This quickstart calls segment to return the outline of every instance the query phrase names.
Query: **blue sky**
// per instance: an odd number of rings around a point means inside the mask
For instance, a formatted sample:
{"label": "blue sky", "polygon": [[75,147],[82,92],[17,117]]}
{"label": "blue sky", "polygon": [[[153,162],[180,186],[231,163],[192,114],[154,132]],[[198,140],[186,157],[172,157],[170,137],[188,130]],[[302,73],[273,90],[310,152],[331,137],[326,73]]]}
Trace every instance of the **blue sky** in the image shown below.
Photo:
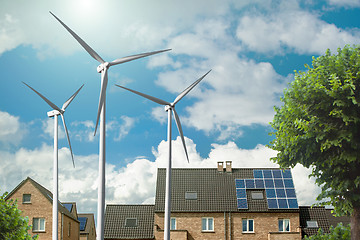
{"label": "blue sky", "polygon": [[[283,90],[293,78],[294,70],[304,70],[304,64],[311,64],[312,57],[322,55],[329,47],[333,52],[347,44],[360,44],[360,0],[297,1],[293,0],[225,1],[154,1],[150,4],[146,1],[122,1],[106,0],[100,5],[95,1],[2,1],[0,11],[0,68],[2,73],[0,83],[0,192],[10,191],[28,175],[52,191],[53,120],[47,117],[48,105],[20,82],[24,81],[60,106],[84,83],[85,86],[67,109],[65,115],[75,157],[76,169],[72,168],[70,155],[63,128],[59,124],[59,177],[60,201],[77,201],[79,211],[96,213],[98,164],[98,135],[93,136],[100,89],[100,76],[96,71],[97,63],[48,12],[51,11],[70,27],[102,57],[108,61],[132,54],[170,48],[171,51],[110,68],[107,95],[107,182],[106,203],[154,203],[156,168],[165,166],[167,156],[166,133],[166,111],[154,103],[114,86],[119,84],[171,102],[180,92],[210,69],[211,73],[184,98],[177,105],[189,153],[190,165],[186,160],[176,128],[174,132],[173,167],[216,167],[216,161],[232,160],[234,167],[277,167],[269,159],[277,153],[265,147],[271,140],[269,123],[274,115],[273,106],[279,106]],[[303,205],[313,204],[319,189],[307,175],[312,171],[296,165],[293,172],[299,203]]]}

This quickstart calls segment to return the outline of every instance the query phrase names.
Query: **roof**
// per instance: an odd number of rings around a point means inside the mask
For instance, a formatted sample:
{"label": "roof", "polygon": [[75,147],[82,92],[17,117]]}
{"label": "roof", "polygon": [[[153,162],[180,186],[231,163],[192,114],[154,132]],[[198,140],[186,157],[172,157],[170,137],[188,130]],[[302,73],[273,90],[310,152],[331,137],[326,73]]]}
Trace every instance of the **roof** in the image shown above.
{"label": "roof", "polygon": [[[172,173],[171,212],[222,212],[226,211],[239,212],[289,212],[300,211],[297,209],[269,209],[266,196],[265,189],[246,189],[247,209],[238,209],[237,193],[235,183],[235,179],[254,179],[254,168],[233,168],[231,172],[219,172],[217,168],[173,168]],[[158,169],[155,202],[155,212],[164,212],[166,169]],[[251,191],[263,192],[264,199],[256,200],[251,198]],[[196,192],[197,196],[197,200],[186,200],[185,197],[186,192]],[[277,168],[266,168],[267,170],[280,170]]]}
{"label": "roof", "polygon": [[[154,205],[107,205],[106,208],[105,214],[104,239],[152,239],[154,238],[153,232],[154,224]],[[130,218],[131,219],[136,219],[136,227],[131,227],[125,226],[125,221]]]}
{"label": "roof", "polygon": [[[316,234],[320,227],[324,232],[325,233],[329,233],[329,229],[330,227],[328,218],[327,211],[324,206],[301,206],[299,207],[300,211],[300,226],[302,230],[302,236],[306,236],[304,235],[310,236]],[[317,221],[318,227],[314,227],[312,228],[307,227],[307,221]]]}
{"label": "roof", "polygon": [[[53,201],[53,194],[47,189],[41,185],[31,178],[29,177],[28,177],[24,180],[17,186],[7,195],[5,199],[7,200],[8,199],[19,189],[27,182],[30,182],[52,205]],[[59,200],[58,203],[58,211],[63,214],[67,216],[76,221],[78,221],[77,218],[73,217],[75,216],[69,212],[66,207],[65,208]]]}
{"label": "roof", "polygon": [[[78,218],[80,222],[80,235],[86,235],[90,234],[91,227],[93,226],[95,231],[95,227],[94,214],[90,213],[79,213],[78,216]],[[83,224],[85,225],[82,225]]]}
{"label": "roof", "polygon": [[344,226],[350,224],[351,218],[348,216],[342,216],[336,217],[332,214],[332,210],[334,209],[326,209],[326,214],[329,221],[329,225],[335,227],[341,222]]}

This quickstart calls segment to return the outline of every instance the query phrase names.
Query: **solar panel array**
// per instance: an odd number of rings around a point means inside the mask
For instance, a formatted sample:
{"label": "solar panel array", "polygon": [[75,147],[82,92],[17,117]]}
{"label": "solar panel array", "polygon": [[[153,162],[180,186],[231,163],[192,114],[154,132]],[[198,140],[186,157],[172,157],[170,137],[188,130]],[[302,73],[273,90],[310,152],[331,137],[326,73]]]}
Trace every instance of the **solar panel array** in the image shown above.
{"label": "solar panel array", "polygon": [[294,186],[290,169],[283,170],[277,169],[268,169],[264,170],[260,169],[253,169],[254,179],[235,179],[236,190],[237,200],[237,204],[239,209],[248,209],[248,206],[246,190],[249,189],[265,189],[268,207],[270,209],[299,209],[298,205]]}
{"label": "solar panel array", "polygon": [[69,203],[64,203],[62,204],[66,209],[67,207],[67,209],[70,213],[72,210],[73,204]]}
{"label": "solar panel array", "polygon": [[84,231],[86,226],[87,218],[88,217],[78,217],[78,219],[80,223],[80,231]]}

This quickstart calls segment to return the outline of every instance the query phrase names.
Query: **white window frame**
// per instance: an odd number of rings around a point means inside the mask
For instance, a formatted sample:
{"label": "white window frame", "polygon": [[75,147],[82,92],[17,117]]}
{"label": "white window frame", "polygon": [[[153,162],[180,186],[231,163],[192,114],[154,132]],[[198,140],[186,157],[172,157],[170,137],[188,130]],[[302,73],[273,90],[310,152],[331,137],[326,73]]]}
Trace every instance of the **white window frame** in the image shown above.
{"label": "white window frame", "polygon": [[[31,194],[23,194],[23,199],[22,203],[24,204],[28,204],[31,203]],[[29,197],[29,198],[28,202],[26,199],[25,201],[25,196]]]}
{"label": "white window frame", "polygon": [[177,223],[176,218],[172,217],[170,220],[170,230],[176,230],[177,228]]}
{"label": "white window frame", "polygon": [[[253,233],[255,232],[254,225],[255,227],[254,220],[255,219],[250,219],[244,218],[242,220],[242,232],[245,233]],[[250,222],[252,225],[252,230],[251,232],[249,225],[250,227]],[[244,231],[244,224],[246,221],[246,228]]]}
{"label": "white window frame", "polygon": [[318,224],[317,220],[311,220],[307,221],[307,228],[318,228]]}
{"label": "white window frame", "polygon": [[256,200],[260,200],[264,199],[264,195],[262,191],[252,191],[251,194],[251,198]]}
{"label": "white window frame", "polygon": [[[279,232],[290,232],[290,219],[280,219],[282,218],[278,219],[278,222]],[[288,226],[288,229],[286,229],[286,222]]]}
{"label": "white window frame", "polygon": [[[33,218],[33,224],[32,231],[35,232],[45,232],[45,228],[46,224],[45,218]],[[42,227],[42,223],[43,225],[43,230]],[[36,227],[38,228],[35,228]]]}
{"label": "white window frame", "polygon": [[203,217],[202,220],[202,232],[214,232],[214,218],[212,217]]}

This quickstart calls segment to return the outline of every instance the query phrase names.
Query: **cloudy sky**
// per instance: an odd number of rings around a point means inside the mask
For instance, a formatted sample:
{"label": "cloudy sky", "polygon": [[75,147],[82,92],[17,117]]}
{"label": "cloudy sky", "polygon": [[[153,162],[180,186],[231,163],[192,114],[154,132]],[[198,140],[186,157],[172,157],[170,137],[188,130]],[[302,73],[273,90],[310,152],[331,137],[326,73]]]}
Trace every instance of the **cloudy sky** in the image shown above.
{"label": "cloudy sky", "polygon": [[[79,212],[96,212],[97,192],[99,135],[93,136],[100,89],[100,75],[96,72],[97,63],[48,12],[51,11],[69,26],[103,58],[109,61],[132,54],[170,48],[169,52],[112,67],[109,71],[109,83],[107,93],[106,203],[154,203],[156,172],[158,167],[165,167],[167,155],[166,134],[166,112],[156,104],[114,86],[118,84],[170,101],[194,81],[211,69],[211,73],[184,98],[177,104],[177,111],[180,116],[189,154],[190,165],[186,160],[176,128],[173,136],[173,166],[191,168],[208,167],[215,168],[218,161],[232,160],[234,167],[278,167],[268,159],[277,154],[265,146],[271,141],[269,122],[274,118],[273,106],[279,106],[283,90],[292,79],[294,70],[304,70],[304,64],[310,64],[313,56],[322,55],[329,47],[333,52],[347,44],[360,44],[360,0],[329,0],[325,1],[301,0],[223,0],[175,1],[105,0],[100,3],[93,0],[32,1],[20,0],[14,1],[0,0],[0,68],[2,74],[0,80],[0,192],[10,191],[25,178],[29,176],[52,191],[53,121],[47,117],[48,105],[21,82],[25,81],[60,107],[82,84],[86,85],[67,109],[65,114],[75,157],[76,169],[72,167],[71,159],[63,127],[59,124],[59,185],[61,201],[76,201]],[[312,205],[320,189],[307,176],[312,171],[297,165],[292,171],[300,205]]]}

